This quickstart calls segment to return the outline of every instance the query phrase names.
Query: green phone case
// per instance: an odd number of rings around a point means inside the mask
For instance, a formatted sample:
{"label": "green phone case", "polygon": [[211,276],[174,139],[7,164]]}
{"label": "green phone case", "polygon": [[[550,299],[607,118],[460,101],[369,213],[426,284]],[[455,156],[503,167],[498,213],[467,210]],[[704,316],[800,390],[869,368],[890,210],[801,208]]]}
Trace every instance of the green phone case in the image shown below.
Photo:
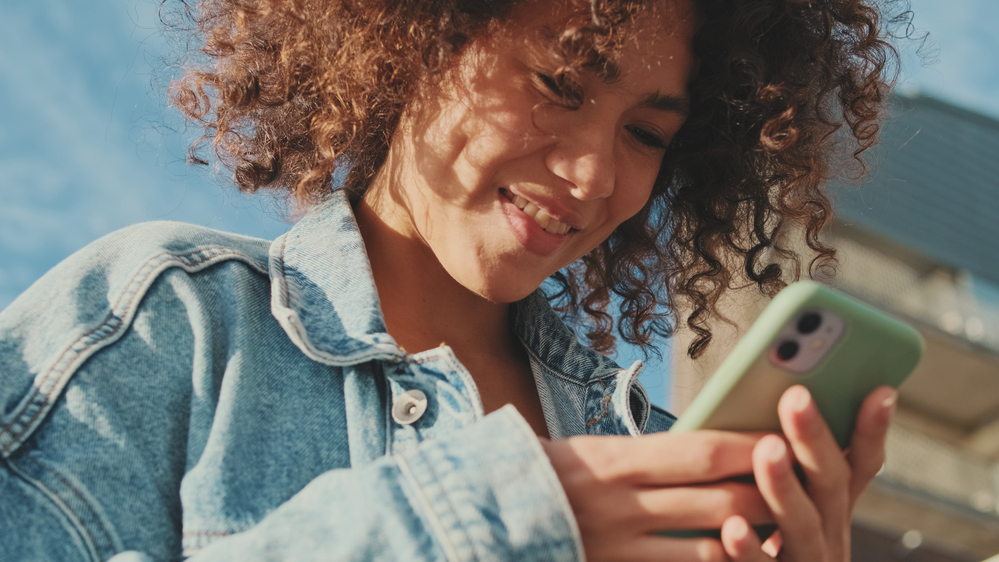
{"label": "green phone case", "polygon": [[[858,410],[865,397],[874,389],[883,385],[898,387],[918,363],[924,348],[923,339],[915,329],[866,304],[813,281],[801,281],[788,286],[775,297],[673,426],[672,431],[711,429],[747,431],[781,431],[776,408],[780,397],[789,386],[800,384],[806,386],[841,447],[848,444]],[[806,373],[795,373],[774,365],[769,356],[773,343],[793,320],[809,310],[826,310],[845,320],[843,331],[822,360]]]}

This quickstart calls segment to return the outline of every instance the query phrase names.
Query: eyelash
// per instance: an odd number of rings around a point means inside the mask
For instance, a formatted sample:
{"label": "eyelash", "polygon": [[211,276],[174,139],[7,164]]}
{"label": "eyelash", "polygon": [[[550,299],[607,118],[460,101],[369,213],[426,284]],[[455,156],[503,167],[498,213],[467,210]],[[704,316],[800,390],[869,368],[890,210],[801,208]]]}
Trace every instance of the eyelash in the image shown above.
{"label": "eyelash", "polygon": [[550,94],[559,98],[563,97],[564,93],[555,80],[551,75],[540,72],[534,72],[533,76],[536,82]]}
{"label": "eyelash", "polygon": [[[646,147],[658,150],[665,150],[667,147],[667,142],[657,134],[637,126],[628,126],[626,128],[633,137],[641,144]],[[551,75],[541,72],[533,72],[534,81],[541,87],[546,90],[548,94],[561,100],[565,100],[566,95]]]}
{"label": "eyelash", "polygon": [[636,126],[628,126],[626,128],[634,137],[638,142],[647,147],[665,151],[667,144],[659,135]]}
{"label": "eyelash", "polygon": [[541,72],[533,72],[533,79],[535,85],[549,101],[567,109],[574,110],[578,109],[582,102],[583,93],[581,89],[574,84],[570,83],[560,85],[552,75]]}

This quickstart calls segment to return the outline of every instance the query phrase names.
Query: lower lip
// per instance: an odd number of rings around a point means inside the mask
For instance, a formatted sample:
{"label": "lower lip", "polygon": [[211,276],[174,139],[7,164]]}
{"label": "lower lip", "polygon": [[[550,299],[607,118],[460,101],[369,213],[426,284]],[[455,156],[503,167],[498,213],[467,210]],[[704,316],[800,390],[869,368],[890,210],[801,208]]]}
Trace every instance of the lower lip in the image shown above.
{"label": "lower lip", "polygon": [[511,201],[501,193],[498,196],[502,207],[515,238],[530,252],[543,256],[549,256],[558,250],[568,238],[568,234],[557,234],[551,233],[541,228],[533,218],[528,216]]}

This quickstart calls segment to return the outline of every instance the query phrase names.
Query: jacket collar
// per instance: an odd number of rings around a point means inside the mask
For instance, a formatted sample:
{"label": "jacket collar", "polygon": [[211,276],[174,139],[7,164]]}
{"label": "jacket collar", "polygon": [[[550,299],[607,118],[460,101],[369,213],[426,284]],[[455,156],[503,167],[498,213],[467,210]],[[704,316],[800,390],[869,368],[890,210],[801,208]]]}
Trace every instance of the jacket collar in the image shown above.
{"label": "jacket collar", "polygon": [[595,380],[603,380],[613,376],[622,369],[614,361],[582,344],[552,308],[540,288],[526,298],[516,303],[512,312],[514,330],[532,358],[545,366],[548,371],[582,384],[586,384]]}
{"label": "jacket collar", "polygon": [[399,360],[406,354],[388,333],[364,245],[346,193],[342,190],[335,190],[328,201],[314,208],[288,232],[275,240],[270,249],[271,304],[272,312],[295,344],[308,356],[314,360],[333,365],[344,366],[376,359]]}
{"label": "jacket collar", "polygon": [[[272,311],[295,344],[310,358],[327,364],[343,366],[375,359],[400,361],[406,354],[387,331],[369,262],[351,206],[344,190],[335,190],[328,201],[314,208],[287,233],[276,240],[270,249],[270,271],[272,283]],[[552,309],[540,289],[515,305],[512,312],[514,329],[533,359],[560,376],[581,384],[613,377],[621,368],[610,359],[582,345]]]}

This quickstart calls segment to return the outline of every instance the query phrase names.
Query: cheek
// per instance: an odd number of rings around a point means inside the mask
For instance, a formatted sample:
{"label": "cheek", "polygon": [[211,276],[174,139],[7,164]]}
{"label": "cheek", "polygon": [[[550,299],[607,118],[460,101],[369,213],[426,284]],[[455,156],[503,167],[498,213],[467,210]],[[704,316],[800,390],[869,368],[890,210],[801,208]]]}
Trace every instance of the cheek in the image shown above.
{"label": "cheek", "polygon": [[615,196],[611,206],[612,219],[615,223],[615,227],[636,214],[645,206],[651,195],[656,174],[646,175],[642,178],[634,178],[621,189],[615,192]]}
{"label": "cheek", "polygon": [[526,103],[515,95],[507,95],[503,102],[494,102],[484,107],[476,107],[469,113],[468,118],[462,125],[462,131],[467,141],[464,150],[464,154],[469,163],[475,166],[486,167],[499,161],[514,159],[534,151],[543,137],[537,129],[533,119],[533,105],[528,99]]}
{"label": "cheek", "polygon": [[585,251],[581,252],[575,259],[580,258],[607,239],[620,224],[637,214],[644,206],[651,195],[652,187],[652,181],[639,184],[632,184],[630,189],[617,189],[607,203],[607,219],[599,232],[588,238]]}

